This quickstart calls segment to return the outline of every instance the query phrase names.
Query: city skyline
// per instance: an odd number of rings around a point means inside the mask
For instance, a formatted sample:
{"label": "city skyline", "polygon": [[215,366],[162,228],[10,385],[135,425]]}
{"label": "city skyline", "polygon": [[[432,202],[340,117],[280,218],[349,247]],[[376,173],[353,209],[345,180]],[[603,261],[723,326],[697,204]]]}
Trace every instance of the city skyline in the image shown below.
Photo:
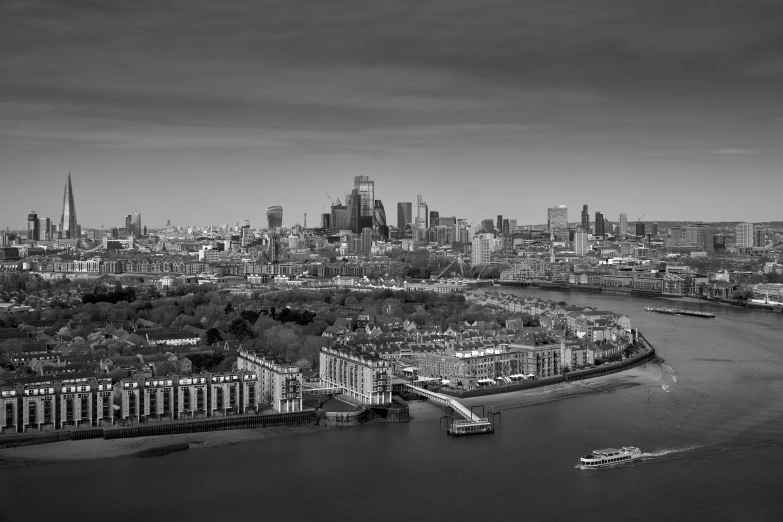
{"label": "city skyline", "polygon": [[[426,4],[400,2],[391,7],[342,2],[308,12],[306,21],[296,15],[309,1],[271,5],[195,2],[188,5],[189,25],[179,24],[176,12],[156,4],[108,2],[75,6],[4,4],[0,9],[0,43],[9,51],[0,60],[0,86],[4,107],[0,117],[0,171],[7,200],[0,211],[0,224],[12,227],[34,208],[43,216],[60,216],[53,190],[68,170],[78,179],[79,221],[87,226],[111,225],[116,194],[141,200],[133,204],[151,226],[162,227],[167,219],[193,224],[242,220],[263,223],[266,206],[283,203],[292,223],[329,207],[323,189],[338,197],[354,176],[368,175],[376,182],[376,197],[390,205],[423,194],[430,207],[450,215],[467,208],[473,223],[501,211],[526,223],[542,223],[548,206],[564,204],[574,211],[586,202],[609,216],[646,214],[653,220],[766,221],[777,219],[774,189],[781,161],[783,69],[778,63],[781,8],[779,2],[714,0],[677,13],[656,4],[637,6],[618,1],[572,2],[567,8],[535,3],[485,5],[461,0]],[[184,206],[174,214],[166,203],[168,193],[193,202],[209,194],[209,206]],[[736,201],[752,197],[754,204],[737,209]],[[635,209],[619,208],[622,200],[634,201]],[[47,30],[49,19],[59,30]]]}

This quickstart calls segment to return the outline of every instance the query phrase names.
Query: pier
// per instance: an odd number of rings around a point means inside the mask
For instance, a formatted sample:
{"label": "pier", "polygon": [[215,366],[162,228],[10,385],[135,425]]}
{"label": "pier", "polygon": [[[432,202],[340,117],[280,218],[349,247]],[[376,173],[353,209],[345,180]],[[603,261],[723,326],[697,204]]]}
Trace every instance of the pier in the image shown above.
{"label": "pier", "polygon": [[[416,386],[412,384],[404,385],[412,392],[449,407],[464,418],[466,420],[456,420],[452,421],[448,431],[449,435],[458,436],[492,433],[494,432],[494,422],[490,422],[489,418],[477,416],[469,409],[454,398]],[[499,415],[499,413],[493,413],[493,420],[495,415]]]}

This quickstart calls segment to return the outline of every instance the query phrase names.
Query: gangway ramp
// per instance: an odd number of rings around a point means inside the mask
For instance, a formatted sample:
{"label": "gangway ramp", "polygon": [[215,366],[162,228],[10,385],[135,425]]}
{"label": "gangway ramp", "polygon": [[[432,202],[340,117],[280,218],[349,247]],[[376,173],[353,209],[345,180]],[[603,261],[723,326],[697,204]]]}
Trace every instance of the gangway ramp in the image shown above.
{"label": "gangway ramp", "polygon": [[488,421],[472,413],[467,407],[463,405],[454,398],[407,383],[406,387],[417,394],[450,407],[462,416],[467,420],[473,422],[485,422]]}

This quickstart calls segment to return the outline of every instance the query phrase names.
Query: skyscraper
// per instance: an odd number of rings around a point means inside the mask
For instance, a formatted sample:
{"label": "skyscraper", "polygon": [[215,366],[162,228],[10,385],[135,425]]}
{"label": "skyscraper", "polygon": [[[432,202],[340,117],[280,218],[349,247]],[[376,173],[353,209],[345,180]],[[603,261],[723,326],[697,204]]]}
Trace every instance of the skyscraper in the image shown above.
{"label": "skyscraper", "polygon": [[627,214],[623,213],[622,212],[619,216],[619,233],[622,237],[623,236],[627,234]]}
{"label": "skyscraper", "polygon": [[342,205],[338,197],[335,203],[331,207],[331,233],[338,233],[342,230],[348,230],[349,226],[349,221],[347,207],[346,205]]}
{"label": "skyscraper", "polygon": [[28,216],[27,241],[38,241],[41,239],[40,232],[40,223],[36,213],[33,210]]}
{"label": "skyscraper", "polygon": [[754,246],[754,225],[751,223],[740,223],[735,226],[735,244],[737,248],[749,248]]}
{"label": "skyscraper", "polygon": [[652,223],[652,236],[654,236],[654,237],[658,235],[658,226],[657,222],[653,222],[655,223]]}
{"label": "skyscraper", "polygon": [[73,191],[70,173],[69,172],[64,190],[63,207],[60,224],[61,237],[67,239],[78,238],[78,230]]}
{"label": "skyscraper", "polygon": [[510,231],[510,224],[509,219],[503,219],[502,222],[502,234],[504,235],[508,235]]}
{"label": "skyscraper", "polygon": [[435,227],[439,226],[439,212],[437,211],[430,211],[429,214],[429,226],[431,227]]}
{"label": "skyscraper", "polygon": [[604,218],[602,213],[597,211],[595,214],[595,222],[594,235],[601,236],[605,235],[605,231],[604,229],[605,223]]}
{"label": "skyscraper", "polygon": [[759,228],[754,230],[753,236],[754,238],[754,247],[762,247],[766,246],[766,235],[764,229]]}
{"label": "skyscraper", "polygon": [[496,220],[497,218],[495,229],[500,233],[502,233],[503,229],[503,216],[498,214]]}
{"label": "skyscraper", "polygon": [[329,213],[322,213],[321,218],[321,228],[325,231],[331,231],[331,214]]}
{"label": "skyscraper", "polygon": [[403,233],[406,225],[412,224],[412,202],[398,202],[397,207],[397,226],[399,233],[399,237],[403,237]]}
{"label": "skyscraper", "polygon": [[574,236],[574,250],[577,255],[584,256],[588,252],[590,247],[588,237],[588,232],[584,231],[581,227],[575,231]]}
{"label": "skyscraper", "polygon": [[133,231],[134,236],[138,237],[142,235],[142,229],[140,213],[135,211],[131,220],[131,227]]}
{"label": "skyscraper", "polygon": [[548,208],[548,231],[558,239],[567,239],[568,235],[568,211],[566,205],[558,205],[558,206]]}
{"label": "skyscraper", "polygon": [[590,221],[588,209],[588,205],[586,203],[583,207],[581,214],[581,226],[584,231],[590,233]]}
{"label": "skyscraper", "polygon": [[370,218],[362,221],[369,227],[371,227],[375,199],[374,198],[374,182],[370,180],[368,176],[354,176],[354,188],[357,192],[359,196],[359,216],[365,218]]}
{"label": "skyscraper", "polygon": [[636,237],[638,238],[642,238],[645,236],[646,232],[646,228],[645,223],[639,222],[637,222],[635,226]]}
{"label": "skyscraper", "polygon": [[421,195],[417,195],[417,215],[416,224],[420,227],[426,228],[429,226],[428,219],[428,208],[427,203],[423,200]]}
{"label": "skyscraper", "polygon": [[513,233],[516,231],[517,227],[517,219],[510,219],[509,222],[509,228],[511,233]]}
{"label": "skyscraper", "polygon": [[375,200],[373,211],[373,228],[377,230],[380,235],[385,239],[389,239],[389,228],[388,226],[384,207],[381,200]]}
{"label": "skyscraper", "polygon": [[482,219],[481,230],[485,233],[494,233],[494,221],[491,219],[484,219],[483,221]]}
{"label": "skyscraper", "polygon": [[266,210],[266,214],[268,222],[268,229],[270,232],[274,230],[282,227],[283,219],[283,205],[275,205],[267,208]]}

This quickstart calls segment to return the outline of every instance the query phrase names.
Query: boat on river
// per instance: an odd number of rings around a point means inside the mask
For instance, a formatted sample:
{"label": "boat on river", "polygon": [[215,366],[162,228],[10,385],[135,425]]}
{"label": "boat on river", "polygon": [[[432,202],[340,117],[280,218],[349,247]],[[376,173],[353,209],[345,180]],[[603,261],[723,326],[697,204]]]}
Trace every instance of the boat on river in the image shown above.
{"label": "boat on river", "polygon": [[580,465],[585,468],[593,468],[613,466],[641,458],[642,454],[641,450],[637,447],[623,447],[619,449],[611,448],[598,450],[594,450],[591,454],[585,455],[580,458]]}
{"label": "boat on river", "polygon": [[696,311],[692,310],[685,310],[673,308],[663,308],[645,307],[644,310],[650,312],[662,313],[667,314],[678,315],[682,315],[706,318],[714,318],[715,314],[707,312]]}

